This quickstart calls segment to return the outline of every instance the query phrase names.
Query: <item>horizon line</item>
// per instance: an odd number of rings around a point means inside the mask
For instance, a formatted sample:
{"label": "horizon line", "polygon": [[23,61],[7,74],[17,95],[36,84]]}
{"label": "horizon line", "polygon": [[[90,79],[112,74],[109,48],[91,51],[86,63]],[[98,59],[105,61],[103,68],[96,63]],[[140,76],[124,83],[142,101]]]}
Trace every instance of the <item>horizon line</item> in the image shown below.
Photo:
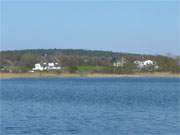
{"label": "horizon line", "polygon": [[146,53],[131,52],[127,52],[121,51],[123,52],[119,51],[105,50],[101,49],[103,50],[97,49],[90,49],[76,48],[29,48],[25,49],[15,49],[9,50],[11,49],[3,50],[0,49],[0,52],[6,52],[19,51],[34,50],[76,50],[91,51],[96,51],[109,52],[116,53],[129,54],[146,55],[159,56],[157,55],[172,57],[179,57],[180,55],[176,54],[168,53],[164,54],[160,54]]}

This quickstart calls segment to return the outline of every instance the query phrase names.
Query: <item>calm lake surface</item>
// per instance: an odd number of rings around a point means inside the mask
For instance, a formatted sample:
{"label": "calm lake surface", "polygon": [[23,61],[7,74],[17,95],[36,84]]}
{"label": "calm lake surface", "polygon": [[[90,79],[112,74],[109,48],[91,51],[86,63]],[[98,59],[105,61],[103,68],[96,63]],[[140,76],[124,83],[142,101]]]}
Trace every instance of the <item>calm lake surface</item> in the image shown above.
{"label": "calm lake surface", "polygon": [[86,135],[180,135],[180,78],[24,78],[22,79],[10,79],[0,80],[1,84],[0,91],[1,92],[0,99],[0,111],[1,117],[0,128],[0,135],[69,135],[73,134]]}

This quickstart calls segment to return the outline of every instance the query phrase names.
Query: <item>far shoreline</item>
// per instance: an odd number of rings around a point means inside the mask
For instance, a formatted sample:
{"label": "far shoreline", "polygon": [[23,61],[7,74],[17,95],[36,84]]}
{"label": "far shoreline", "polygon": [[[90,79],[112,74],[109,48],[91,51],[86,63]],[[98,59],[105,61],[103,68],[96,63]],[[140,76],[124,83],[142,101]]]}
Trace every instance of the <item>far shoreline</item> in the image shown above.
{"label": "far shoreline", "polygon": [[176,77],[180,78],[180,74],[176,74],[167,72],[162,72],[146,73],[142,73],[126,74],[116,74],[100,73],[63,73],[47,72],[37,72],[31,73],[27,72],[29,73],[0,73],[0,79],[4,79],[19,78],[37,78],[44,77],[42,78],[51,77],[61,77],[66,78],[79,77],[96,78],[101,78],[105,77],[103,78],[118,77]]}

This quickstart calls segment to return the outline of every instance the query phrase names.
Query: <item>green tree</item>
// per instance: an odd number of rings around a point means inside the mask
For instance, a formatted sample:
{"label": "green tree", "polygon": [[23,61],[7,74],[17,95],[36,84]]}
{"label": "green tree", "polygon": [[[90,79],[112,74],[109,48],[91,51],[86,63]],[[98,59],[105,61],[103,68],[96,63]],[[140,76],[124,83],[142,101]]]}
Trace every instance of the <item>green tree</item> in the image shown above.
{"label": "green tree", "polygon": [[37,55],[32,55],[34,54],[26,53],[28,54],[23,54],[21,58],[19,64],[22,66],[31,67],[35,66],[34,65],[37,61]]}
{"label": "green tree", "polygon": [[68,70],[69,70],[70,73],[74,73],[79,69],[75,66],[70,66]]}

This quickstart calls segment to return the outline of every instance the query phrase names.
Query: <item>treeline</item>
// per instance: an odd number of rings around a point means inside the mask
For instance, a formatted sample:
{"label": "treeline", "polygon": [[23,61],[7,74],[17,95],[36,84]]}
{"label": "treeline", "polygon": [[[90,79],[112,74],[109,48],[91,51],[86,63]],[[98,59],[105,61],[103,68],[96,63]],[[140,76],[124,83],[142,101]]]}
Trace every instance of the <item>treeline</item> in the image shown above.
{"label": "treeline", "polygon": [[[64,69],[68,69],[73,72],[78,71],[79,67],[91,67],[88,71],[92,71],[90,69],[93,69],[92,72],[98,72],[119,73],[124,73],[141,72],[154,71],[149,69],[144,69],[140,71],[136,69],[135,64],[134,66],[133,61],[138,60],[145,60],[149,59],[155,61],[159,67],[158,71],[161,72],[170,72],[179,73],[180,71],[180,57],[174,58],[158,55],[159,56],[149,55],[133,54],[127,53],[123,53],[107,51],[86,50],[78,49],[80,50],[70,49],[34,49],[32,50],[25,50],[5,51],[1,51],[0,54],[0,66],[1,72],[26,72],[32,69],[33,68],[35,63],[52,62],[58,62],[60,67],[69,67]],[[128,62],[122,67],[113,67],[113,62],[120,58],[122,57],[126,58]],[[93,67],[98,67],[96,68],[91,68]]]}

